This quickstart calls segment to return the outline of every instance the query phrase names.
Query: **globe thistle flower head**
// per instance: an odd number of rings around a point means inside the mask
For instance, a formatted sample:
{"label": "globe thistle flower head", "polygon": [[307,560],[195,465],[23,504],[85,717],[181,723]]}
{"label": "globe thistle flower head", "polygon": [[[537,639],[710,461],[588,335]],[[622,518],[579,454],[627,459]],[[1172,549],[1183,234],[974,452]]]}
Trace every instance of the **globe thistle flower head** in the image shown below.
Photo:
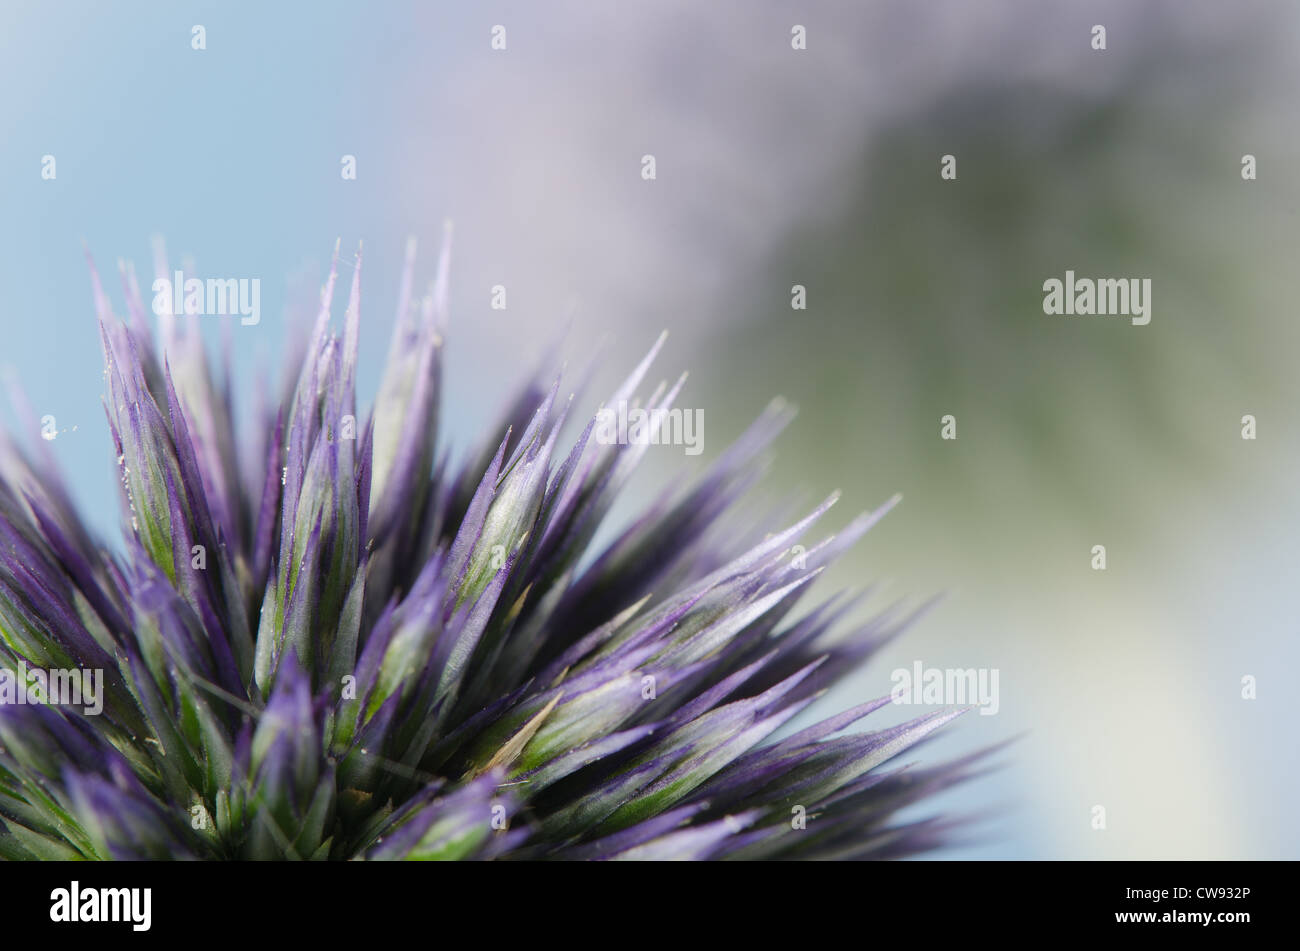
{"label": "globe thistle flower head", "polygon": [[[872,858],[911,854],[943,841],[945,821],[899,822],[899,810],[968,775],[975,757],[927,770],[884,766],[958,714],[942,710],[887,729],[844,733],[890,701],[872,700],[777,740],[778,732],[911,620],[890,615],[845,629],[860,597],[801,608],[818,574],[894,504],[854,519],[835,536],[817,538],[834,496],[791,524],[752,528],[734,511],[791,410],[776,402],[692,484],[663,496],[598,551],[593,541],[652,440],[600,439],[595,418],[569,428],[575,397],[561,398],[560,381],[529,380],[465,464],[452,465],[438,435],[449,271],[445,244],[431,288],[416,300],[414,244],[407,251],[395,328],[372,412],[359,416],[355,375],[361,339],[361,254],[354,261],[339,335],[330,330],[339,275],[338,246],[309,337],[289,358],[282,397],[246,428],[236,426],[230,363],[213,362],[187,316],[158,312],[159,347],[132,269],[121,268],[126,317],[117,317],[92,265],[92,286],[105,360],[105,407],[121,480],[125,546],[109,551],[84,524],[45,446],[24,450],[6,440],[0,484],[0,667],[25,691],[34,671],[101,686],[97,704],[0,702],[0,854],[7,858],[480,859]],[[636,404],[662,420],[685,382],[642,389],[663,337],[604,405]],[[154,266],[170,274],[161,248]]]}

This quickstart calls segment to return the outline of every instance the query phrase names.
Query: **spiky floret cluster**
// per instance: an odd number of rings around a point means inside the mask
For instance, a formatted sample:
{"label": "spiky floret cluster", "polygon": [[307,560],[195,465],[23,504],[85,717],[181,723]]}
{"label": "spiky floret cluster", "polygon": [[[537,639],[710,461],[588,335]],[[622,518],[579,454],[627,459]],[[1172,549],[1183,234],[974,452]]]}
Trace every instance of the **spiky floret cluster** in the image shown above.
{"label": "spiky floret cluster", "polygon": [[[355,371],[360,334],[358,255],[341,338],[329,333],[338,249],[306,347],[290,357],[290,382],[278,408],[263,411],[252,442],[236,439],[229,367],[216,373],[193,326],[162,314],[165,359],[159,358],[133,272],[122,270],[129,318],[117,319],[91,266],[106,365],[106,408],[124,487],[126,551],[112,555],[84,527],[45,450],[29,455],[8,444],[0,497],[0,663],[7,667],[104,669],[103,713],[56,704],[0,705],[0,855],[10,858],[542,858],[888,857],[933,846],[943,822],[897,823],[895,811],[964,774],[965,762],[926,772],[876,768],[956,715],[946,711],[878,732],[836,735],[888,701],[865,703],[773,744],[768,737],[908,620],[882,618],[825,643],[855,598],[792,614],[810,581],[885,510],[857,518],[838,536],[789,554],[833,499],[790,527],[765,535],[727,515],[789,412],[774,405],[692,487],[667,495],[597,554],[591,539],[647,446],[593,439],[594,418],[564,454],[556,448],[570,406],[557,403],[558,386],[526,385],[478,456],[456,470],[436,451],[447,276],[446,249],[428,295],[412,300],[413,246],[408,248],[396,328],[375,407],[364,427],[356,427]],[[632,399],[659,344],[609,402]],[[645,405],[668,408],[680,385],[655,389]]]}

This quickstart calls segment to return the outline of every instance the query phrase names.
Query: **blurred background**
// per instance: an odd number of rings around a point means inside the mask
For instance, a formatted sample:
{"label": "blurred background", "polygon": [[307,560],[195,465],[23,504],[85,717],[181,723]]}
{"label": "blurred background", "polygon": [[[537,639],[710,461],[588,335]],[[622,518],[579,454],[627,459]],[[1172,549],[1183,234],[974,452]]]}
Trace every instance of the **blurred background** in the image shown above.
{"label": "blurred background", "polygon": [[[944,795],[943,810],[985,818],[942,858],[1300,858],[1300,756],[1294,709],[1300,524],[1295,236],[1300,226],[1300,7],[1247,0],[1108,3],[1021,0],[690,2],[686,0],[291,4],[8,0],[0,14],[0,373],[61,430],[52,446],[97,529],[111,538],[119,520],[84,242],[117,299],[118,258],[151,275],[151,236],[209,276],[261,278],[262,323],[230,328],[241,390],[279,364],[293,295],[313,295],[340,236],[345,269],[364,240],[362,394],[373,394],[391,329],[406,236],[421,240],[420,280],[430,280],[445,219],[454,221],[446,428],[452,445],[467,447],[550,343],[560,338],[576,372],[601,348],[588,409],[669,329],[657,374],[692,373],[679,405],[704,409],[704,455],[655,447],[634,487],[641,500],[717,455],[776,394],[798,405],[758,499],[774,509],[843,491],[834,526],[900,492],[904,500],[822,583],[821,591],[881,581],[869,608],[943,600],[820,707],[820,712],[888,693],[895,667],[997,668],[999,714],[967,716],[917,756],[925,761],[1019,736],[994,774]],[[1081,276],[1151,278],[1152,321],[1044,315],[1042,283],[1069,270]],[[956,417],[957,440],[940,439],[942,416]],[[956,157],[956,180],[940,178],[941,156]],[[1240,438],[1245,414],[1257,418],[1258,439]],[[806,310],[791,309],[794,284],[806,287]],[[1107,546],[1107,570],[1092,570],[1096,544]],[[1257,700],[1241,698],[1245,675],[1257,677]],[[1257,179],[1242,179],[1245,154],[1256,156]],[[506,287],[506,309],[491,307],[494,284]],[[1106,26],[1106,50],[1092,49],[1096,24]]]}

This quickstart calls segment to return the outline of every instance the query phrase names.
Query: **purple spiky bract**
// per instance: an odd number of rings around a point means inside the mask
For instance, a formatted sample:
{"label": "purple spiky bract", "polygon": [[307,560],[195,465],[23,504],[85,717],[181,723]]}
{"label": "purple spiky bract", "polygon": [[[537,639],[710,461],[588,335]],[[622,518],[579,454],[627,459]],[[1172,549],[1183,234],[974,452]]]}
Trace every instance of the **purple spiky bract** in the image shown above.
{"label": "purple spiky bract", "polygon": [[[818,573],[890,508],[864,515],[824,542],[809,538],[835,498],[790,525],[757,532],[729,517],[790,410],[775,403],[689,487],[663,497],[597,553],[592,541],[648,444],[597,440],[594,419],[562,446],[574,399],[561,400],[559,382],[528,381],[467,463],[453,468],[438,436],[449,266],[445,246],[429,293],[413,300],[414,246],[408,247],[396,328],[373,411],[359,424],[355,379],[361,334],[359,253],[339,337],[329,331],[339,263],[337,249],[308,343],[291,357],[284,396],[246,428],[236,427],[231,369],[212,364],[191,319],[163,312],[161,355],[132,271],[122,269],[128,318],[117,318],[92,266],[93,297],[105,354],[105,405],[123,489],[125,548],[113,553],[85,527],[47,451],[25,452],[7,440],[0,489],[0,666],[104,671],[102,711],[52,703],[0,704],[0,855],[9,858],[451,859],[456,858],[873,858],[913,854],[942,841],[942,821],[900,822],[897,812],[966,775],[971,759],[924,771],[881,767],[957,715],[944,710],[877,732],[840,734],[889,701],[871,701],[774,742],[773,735],[909,621],[882,617],[837,633],[859,602],[850,598],[799,611]],[[662,339],[605,405],[635,399]],[[654,388],[642,405],[668,411],[682,383]]]}

